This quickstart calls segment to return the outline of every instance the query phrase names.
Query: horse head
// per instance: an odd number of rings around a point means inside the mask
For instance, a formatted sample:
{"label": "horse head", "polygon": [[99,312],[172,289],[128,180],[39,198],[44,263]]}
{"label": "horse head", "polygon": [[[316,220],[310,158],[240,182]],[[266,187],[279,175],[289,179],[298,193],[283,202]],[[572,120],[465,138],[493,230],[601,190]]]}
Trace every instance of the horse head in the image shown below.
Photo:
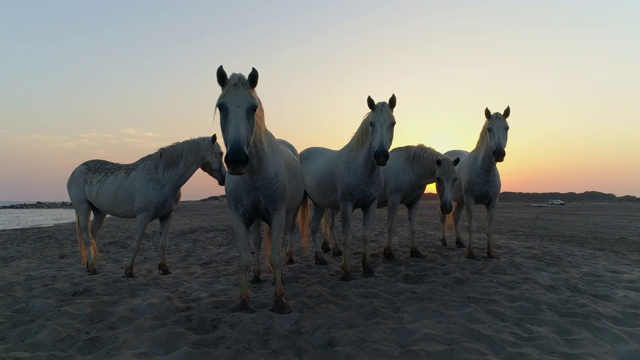
{"label": "horse head", "polygon": [[240,175],[244,174],[249,163],[249,147],[252,140],[256,124],[256,115],[262,113],[261,104],[254,90],[258,82],[258,71],[253,67],[248,77],[235,73],[228,77],[222,65],[217,70],[217,81],[223,91],[217,101],[216,106],[220,113],[221,128],[224,142],[227,148],[227,153],[224,160],[231,175]]}
{"label": "horse head", "polygon": [[458,164],[461,158],[457,157],[452,160],[445,156],[436,160],[436,189],[440,203],[440,210],[442,214],[447,215],[452,211],[452,200],[455,189],[456,183],[458,179],[455,168]]}
{"label": "horse head", "polygon": [[393,93],[388,103],[382,102],[376,104],[370,95],[367,99],[368,108],[371,110],[368,122],[370,129],[370,133],[371,143],[374,150],[374,160],[378,166],[385,166],[389,158],[389,149],[392,143],[396,121],[393,112],[396,105],[396,98]]}
{"label": "horse head", "polygon": [[217,137],[215,133],[210,139],[209,147],[205,154],[205,158],[203,163],[200,168],[208,174],[217,180],[220,186],[224,186],[225,182],[226,173],[226,169],[223,160],[223,153],[219,144],[217,141]]}
{"label": "horse head", "polygon": [[497,112],[492,114],[488,108],[485,109],[485,117],[487,121],[485,127],[485,135],[493,157],[496,162],[502,162],[506,154],[505,150],[507,143],[509,126],[506,120],[510,114],[510,108],[508,105],[502,114]]}

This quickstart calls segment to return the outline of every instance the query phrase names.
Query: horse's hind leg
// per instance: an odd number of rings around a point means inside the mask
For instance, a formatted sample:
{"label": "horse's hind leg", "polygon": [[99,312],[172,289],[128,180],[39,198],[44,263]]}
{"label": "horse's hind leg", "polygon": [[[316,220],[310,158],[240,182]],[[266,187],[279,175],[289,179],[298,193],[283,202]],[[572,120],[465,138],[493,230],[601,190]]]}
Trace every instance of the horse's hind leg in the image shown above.
{"label": "horse's hind leg", "polygon": [[315,252],[314,259],[315,257],[315,263],[321,265],[326,265],[327,263],[323,256],[320,244],[318,239],[319,233],[320,224],[325,211],[325,209],[313,202],[314,210],[310,222],[311,235],[314,246]]}
{"label": "horse's hind leg", "polygon": [[422,258],[424,257],[418,249],[417,245],[416,232],[416,227],[417,215],[419,207],[419,201],[408,206],[409,225],[411,244],[410,257],[415,258]]}
{"label": "horse's hind leg", "polygon": [[160,228],[160,262],[158,266],[161,275],[168,275],[172,272],[168,269],[167,264],[166,254],[168,239],[168,230],[173,217],[173,211],[170,214],[163,218],[159,218]]}
{"label": "horse's hind leg", "polygon": [[342,251],[337,240],[337,235],[335,229],[335,224],[336,210],[328,210],[327,224],[328,228],[329,240],[333,243],[333,247],[331,249],[333,256],[342,256]]}
{"label": "horse's hind leg", "polygon": [[[377,206],[377,202],[375,200],[369,207],[363,210],[363,255],[362,259],[363,273],[363,277],[370,277],[376,274],[371,265],[369,250],[369,242],[371,238],[371,226],[373,222]],[[345,246],[345,253],[346,251],[346,244]]]}
{"label": "horse's hind leg", "polygon": [[395,260],[395,257],[392,251],[392,242],[395,230],[395,223],[398,206],[399,204],[394,201],[389,201],[387,208],[387,239],[385,247],[383,249],[383,255],[385,259],[390,260]]}
{"label": "horse's hind leg", "polygon": [[[261,221],[254,221],[250,228],[249,233],[252,239],[254,247],[255,255],[255,263],[253,273],[253,277],[251,283],[257,284],[261,283],[261,275],[260,256],[262,240],[261,231]],[[267,252],[265,248],[265,264],[268,268]]]}
{"label": "horse's hind leg", "polygon": [[455,236],[456,246],[459,248],[464,248],[465,246],[462,240],[461,235],[460,223],[463,212],[465,208],[465,206],[464,202],[458,202],[454,211],[453,216],[454,222]]}
{"label": "horse's hind leg", "polygon": [[86,208],[81,208],[83,209],[76,210],[78,226],[78,235],[83,237],[78,239],[80,247],[81,255],[82,259],[86,266],[88,272],[93,275],[97,274],[97,270],[94,255],[95,251],[91,251],[95,248],[95,243],[91,235],[89,228],[90,209]]}
{"label": "horse's hind leg", "polygon": [[287,214],[286,224],[285,226],[284,237],[287,241],[287,248],[285,260],[286,264],[295,264],[295,261],[293,257],[292,250],[292,239],[295,229],[297,212],[292,212],[289,214]]}
{"label": "horse's hind leg", "polygon": [[145,214],[137,214],[136,221],[134,239],[130,256],[125,269],[125,276],[132,278],[134,277],[133,268],[135,259],[141,247],[143,237],[146,227],[151,220],[151,217]]}
{"label": "horse's hind leg", "polygon": [[486,206],[487,214],[487,226],[486,230],[487,242],[487,256],[490,258],[494,258],[493,252],[492,239],[492,233],[493,233],[492,229],[493,221],[495,213],[497,207],[497,203],[498,202],[494,201],[489,204],[491,205]]}
{"label": "horse's hind leg", "polygon": [[473,211],[474,203],[469,201],[465,201],[465,211],[467,216],[468,222],[468,234],[469,238],[466,253],[466,258],[470,259],[474,259],[476,258],[474,250],[474,246],[473,242],[475,233],[475,224],[474,215]]}

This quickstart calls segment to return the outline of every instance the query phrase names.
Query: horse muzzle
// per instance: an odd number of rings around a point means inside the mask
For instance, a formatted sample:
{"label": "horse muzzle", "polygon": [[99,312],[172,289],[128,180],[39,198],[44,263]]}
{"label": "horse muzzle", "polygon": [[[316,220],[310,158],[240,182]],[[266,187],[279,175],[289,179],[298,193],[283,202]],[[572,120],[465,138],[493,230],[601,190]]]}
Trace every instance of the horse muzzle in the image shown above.
{"label": "horse muzzle", "polygon": [[495,161],[498,162],[503,162],[504,159],[506,155],[506,151],[503,149],[495,149],[492,154]]}
{"label": "horse muzzle", "polygon": [[441,202],[440,205],[440,210],[443,215],[447,215],[451,213],[453,208],[451,202]]}
{"label": "horse muzzle", "polygon": [[220,186],[224,186],[225,185],[226,173],[227,172],[221,171],[217,178],[219,187]]}
{"label": "horse muzzle", "polygon": [[389,157],[389,152],[385,149],[380,150],[380,149],[375,151],[374,155],[374,159],[376,163],[376,165],[380,166],[384,166],[387,164]]}
{"label": "horse muzzle", "polygon": [[228,173],[232,175],[242,175],[244,174],[249,163],[249,158],[246,152],[242,150],[229,149],[229,150],[225,156],[224,161],[227,168]]}

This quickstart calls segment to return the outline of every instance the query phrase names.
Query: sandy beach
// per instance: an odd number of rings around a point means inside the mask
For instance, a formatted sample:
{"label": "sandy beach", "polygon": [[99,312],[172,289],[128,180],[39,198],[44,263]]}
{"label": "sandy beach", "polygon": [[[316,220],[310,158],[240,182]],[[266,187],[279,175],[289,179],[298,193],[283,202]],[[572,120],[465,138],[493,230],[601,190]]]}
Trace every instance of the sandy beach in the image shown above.
{"label": "sandy beach", "polygon": [[[426,258],[410,259],[406,208],[400,208],[394,251],[397,259],[390,263],[381,256],[386,234],[386,209],[378,209],[371,247],[375,277],[363,278],[360,270],[362,213],[356,210],[351,268],[354,281],[339,281],[339,259],[325,253],[328,266],[314,265],[312,253],[304,254],[298,243],[293,250],[297,263],[286,268],[285,289],[293,312],[285,316],[270,313],[274,290],[269,280],[250,287],[255,314],[232,313],[239,294],[238,251],[224,200],[180,203],[169,233],[168,265],[173,274],[161,277],[156,269],[159,259],[158,222],[149,225],[135,268],[136,279],[123,277],[134,228],[134,220],[108,218],[97,240],[101,255],[96,276],[88,275],[79,260],[74,223],[49,227],[0,231],[0,357],[39,359],[74,358],[167,359],[385,359],[389,358],[418,359],[512,358],[525,359],[638,359],[640,353],[640,203],[574,203],[553,207],[529,207],[524,203],[500,202],[494,224],[494,258],[464,259],[464,249],[441,246],[435,201],[422,202],[418,224],[419,247]],[[486,248],[484,230],[485,210],[477,206],[478,232],[476,252],[483,255]],[[449,244],[455,243],[450,232]]]}

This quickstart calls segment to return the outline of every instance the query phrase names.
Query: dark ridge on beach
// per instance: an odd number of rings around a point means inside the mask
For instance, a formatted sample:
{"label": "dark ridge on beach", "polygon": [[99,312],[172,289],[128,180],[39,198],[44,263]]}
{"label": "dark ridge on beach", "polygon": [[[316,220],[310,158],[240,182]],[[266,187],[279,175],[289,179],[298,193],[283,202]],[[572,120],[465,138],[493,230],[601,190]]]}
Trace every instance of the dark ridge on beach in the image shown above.
{"label": "dark ridge on beach", "polygon": [[[513,192],[501,192],[499,199],[500,202],[527,202],[546,203],[552,199],[557,199],[568,203],[569,202],[640,202],[640,198],[630,195],[621,196],[619,197],[613,194],[594,191],[589,191],[581,193],[569,192],[565,193],[553,192],[535,193]],[[433,193],[425,193],[422,199],[429,200],[437,200],[437,194]]]}
{"label": "dark ridge on beach", "polygon": [[0,209],[71,209],[72,207],[71,202],[43,202],[37,201],[39,202],[31,203],[16,204],[0,206]]}

